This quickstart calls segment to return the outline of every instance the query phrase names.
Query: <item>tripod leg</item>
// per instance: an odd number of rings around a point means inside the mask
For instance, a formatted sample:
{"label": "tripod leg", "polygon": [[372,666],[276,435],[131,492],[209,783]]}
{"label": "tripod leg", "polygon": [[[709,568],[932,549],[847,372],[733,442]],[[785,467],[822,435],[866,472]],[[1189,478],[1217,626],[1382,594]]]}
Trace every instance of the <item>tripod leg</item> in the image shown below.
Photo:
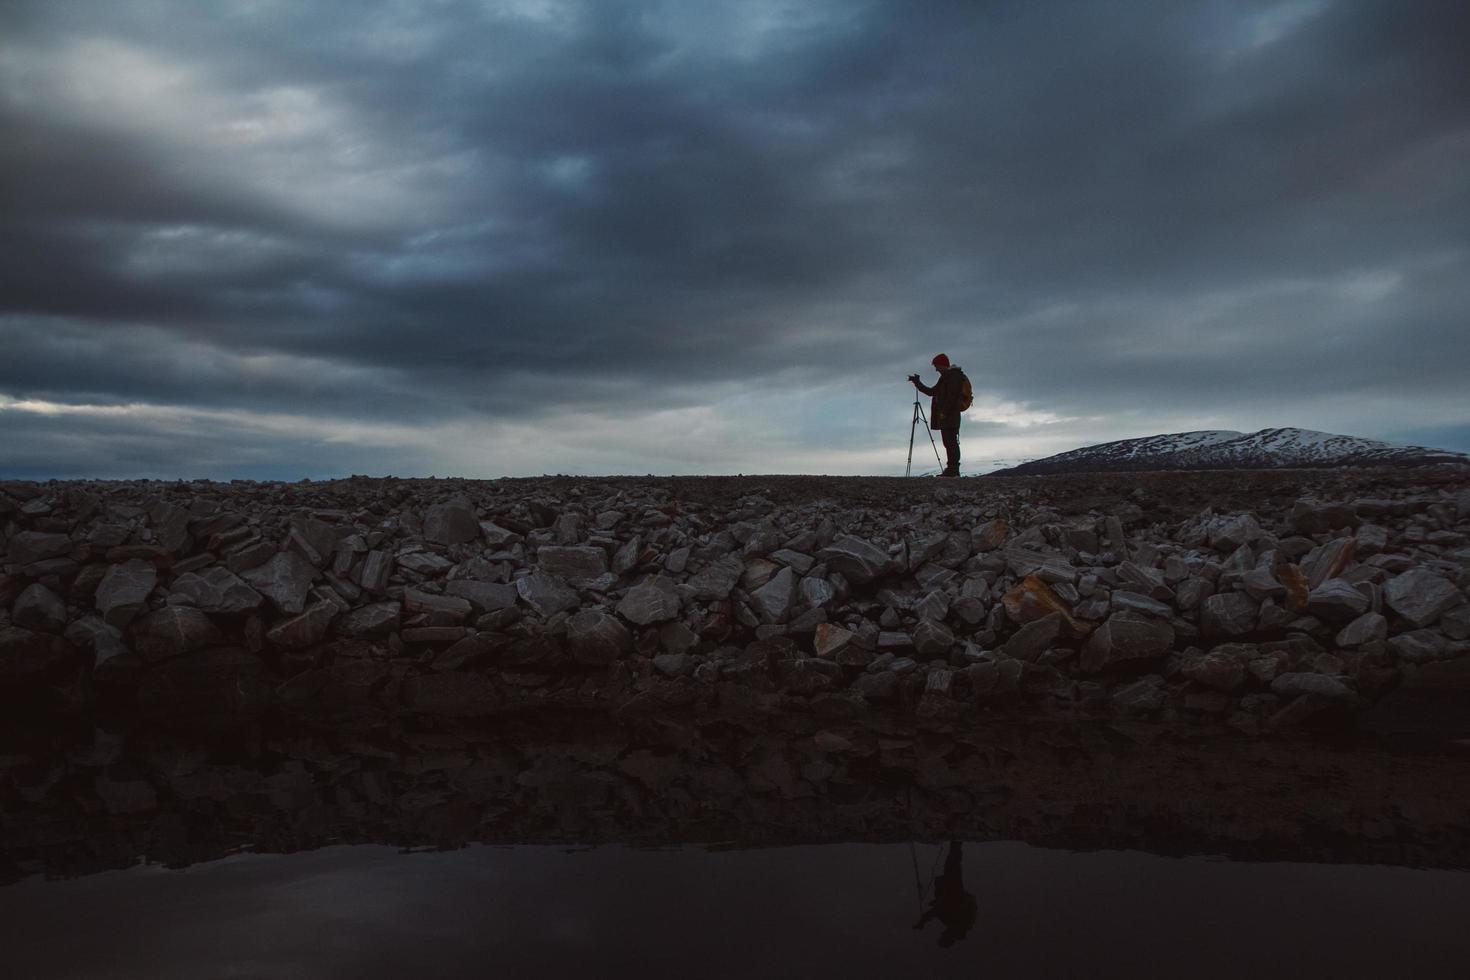
{"label": "tripod leg", "polygon": [[914,432],[921,410],[916,396],[914,404],[915,412],[911,419],[911,425],[910,440],[908,452],[908,460],[906,467],[905,476],[909,477],[911,473],[912,459],[914,439]]}
{"label": "tripod leg", "polygon": [[[942,472],[946,464],[940,458],[939,452],[936,444],[926,416],[916,402],[916,420],[923,419],[925,429],[936,457],[936,461]],[[912,452],[912,447],[910,450],[910,459]],[[912,428],[911,430],[911,443],[912,441]]]}

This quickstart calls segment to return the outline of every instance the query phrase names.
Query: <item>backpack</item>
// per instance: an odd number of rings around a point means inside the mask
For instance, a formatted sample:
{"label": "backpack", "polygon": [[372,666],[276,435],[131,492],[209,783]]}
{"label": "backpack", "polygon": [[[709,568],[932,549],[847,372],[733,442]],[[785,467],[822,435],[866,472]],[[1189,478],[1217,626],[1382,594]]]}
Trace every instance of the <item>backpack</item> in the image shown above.
{"label": "backpack", "polygon": [[961,378],[960,389],[958,399],[958,409],[961,413],[967,410],[973,405],[973,392],[971,384],[967,376],[961,374]]}

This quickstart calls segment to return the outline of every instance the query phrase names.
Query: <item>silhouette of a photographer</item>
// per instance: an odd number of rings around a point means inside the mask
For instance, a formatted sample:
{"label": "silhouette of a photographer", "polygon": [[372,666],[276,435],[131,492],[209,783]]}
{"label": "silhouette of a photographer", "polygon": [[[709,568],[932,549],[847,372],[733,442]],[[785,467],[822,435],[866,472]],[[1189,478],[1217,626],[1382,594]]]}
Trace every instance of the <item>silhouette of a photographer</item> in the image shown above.
{"label": "silhouette of a photographer", "polygon": [[966,936],[976,919],[977,903],[975,897],[964,889],[962,866],[962,844],[958,841],[950,841],[943,872],[934,882],[934,897],[929,907],[912,927],[917,930],[922,929],[931,920],[938,919],[944,928],[937,942],[942,947],[949,947]]}

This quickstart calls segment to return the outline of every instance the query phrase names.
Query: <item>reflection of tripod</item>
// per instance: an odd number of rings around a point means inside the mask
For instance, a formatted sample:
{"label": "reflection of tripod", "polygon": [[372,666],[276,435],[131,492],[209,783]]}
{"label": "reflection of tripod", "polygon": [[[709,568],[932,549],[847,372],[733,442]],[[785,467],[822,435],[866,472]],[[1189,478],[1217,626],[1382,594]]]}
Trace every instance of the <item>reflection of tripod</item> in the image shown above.
{"label": "reflection of tripod", "polygon": [[928,420],[920,404],[919,393],[916,387],[914,399],[908,455],[908,462],[906,466],[905,477],[911,476],[912,459],[914,440],[914,430],[922,419],[925,430],[928,435],[936,457],[936,461],[943,471],[944,464],[940,459],[939,453],[930,428]]}

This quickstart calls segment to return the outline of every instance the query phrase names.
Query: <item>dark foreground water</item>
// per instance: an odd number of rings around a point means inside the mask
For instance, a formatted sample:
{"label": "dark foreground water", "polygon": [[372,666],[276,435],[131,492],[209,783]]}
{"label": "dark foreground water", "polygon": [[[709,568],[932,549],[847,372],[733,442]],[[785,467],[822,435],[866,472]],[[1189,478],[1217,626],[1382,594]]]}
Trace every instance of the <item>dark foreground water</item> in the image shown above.
{"label": "dark foreground water", "polygon": [[1470,874],[1457,871],[1160,857],[1135,851],[1074,852],[992,841],[964,844],[955,862],[948,844],[835,844],[757,849],[510,846],[471,846],[446,852],[410,852],[382,846],[341,846],[288,855],[238,855],[174,870],[149,865],[68,880],[26,879],[0,889],[6,975],[17,978],[248,977],[276,978],[685,976],[692,977],[894,977],[913,976],[1464,977],[1470,965]]}

